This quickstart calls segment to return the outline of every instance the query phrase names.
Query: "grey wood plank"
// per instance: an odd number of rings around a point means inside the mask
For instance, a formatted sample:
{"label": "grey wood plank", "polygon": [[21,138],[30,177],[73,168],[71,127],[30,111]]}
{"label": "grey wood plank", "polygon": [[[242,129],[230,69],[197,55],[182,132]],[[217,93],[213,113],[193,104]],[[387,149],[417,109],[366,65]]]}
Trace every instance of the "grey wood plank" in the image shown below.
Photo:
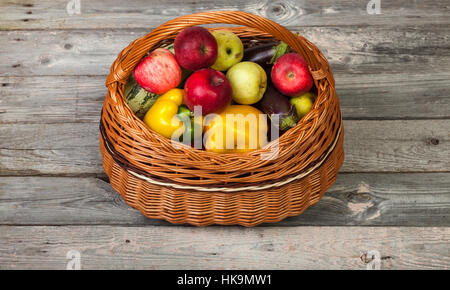
{"label": "grey wood plank", "polygon": [[340,101],[342,114],[344,119],[435,119],[441,118],[448,119],[450,114],[450,75],[444,72],[425,75],[407,72],[392,75],[390,74],[355,74],[338,73],[334,75],[336,80],[336,90]]}
{"label": "grey wood plank", "polygon": [[35,77],[0,77],[0,124],[15,123],[65,123],[88,122],[99,122],[101,109],[107,92],[104,83],[107,76],[64,76],[60,77],[48,76],[37,76]]}
{"label": "grey wood plank", "polygon": [[14,0],[0,6],[0,26],[1,30],[24,29],[68,29],[81,28],[85,29],[110,28],[151,28],[159,25],[178,16],[202,11],[219,10],[241,10],[269,18],[285,26],[302,25],[314,26],[333,25],[383,25],[387,23],[406,24],[449,23],[448,15],[450,11],[447,1],[443,0],[409,1],[405,0],[385,1],[381,4],[381,14],[369,16],[365,8],[370,0],[364,1],[353,0],[339,1],[319,0],[315,1],[293,0],[266,1],[256,0],[222,0],[218,1],[204,0],[189,2],[181,0],[159,1],[155,0],[109,1],[102,0],[88,1],[81,1],[81,14],[69,15],[66,10],[67,0],[54,1],[48,0],[41,1],[35,0],[22,1]]}
{"label": "grey wood plank", "polygon": [[[397,75],[379,75],[375,74],[357,75],[343,73],[335,75],[336,81],[336,88],[341,104],[341,109],[344,119],[423,119],[450,118],[450,73],[445,73],[430,75],[409,75],[405,73]],[[106,76],[63,76],[59,77],[49,76],[35,76],[33,77],[0,77],[0,124],[15,123],[51,123],[98,122],[101,109],[106,93],[104,83]]]}
{"label": "grey wood plank", "polygon": [[39,174],[78,175],[95,174],[93,175],[103,174],[101,158],[98,140],[99,132],[98,125],[93,123],[65,123],[63,124],[16,124],[2,125],[0,128],[0,136],[5,137],[0,140],[0,175],[7,175],[11,174],[20,175]]}
{"label": "grey wood plank", "polygon": [[[345,161],[341,172],[450,172],[450,134],[450,120],[387,120],[383,121],[373,120],[344,120],[345,136],[344,141]],[[98,125],[94,123],[67,123],[63,124],[10,124],[0,126],[0,161],[0,175],[73,175],[102,174],[101,159],[99,151],[99,140]]]}
{"label": "grey wood plank", "polygon": [[188,227],[115,227],[108,226],[56,227],[26,226],[28,227],[1,226],[0,269],[65,269],[68,262],[67,252],[77,250],[80,254],[80,265],[82,269],[280,269],[367,269],[368,252],[378,251],[379,257],[380,269],[450,269],[449,248],[450,228],[354,227],[261,227],[257,228],[219,227],[196,228]]}
{"label": "grey wood plank", "polygon": [[[448,25],[435,25],[410,26],[385,25],[381,26],[305,27],[292,27],[293,31],[297,31],[309,39],[319,47],[330,62],[334,74],[338,75],[344,73],[355,75],[355,82],[359,82],[357,76],[369,74],[387,75],[405,74],[412,75],[441,74],[449,75],[450,59],[448,29]],[[109,68],[119,52],[135,39],[146,34],[149,30],[139,29],[132,30],[65,30],[43,31],[0,31],[0,40],[3,45],[0,48],[0,76],[67,75],[109,75]]]}
{"label": "grey wood plank", "polygon": [[98,147],[90,147],[80,146],[77,148],[41,149],[0,149],[0,176],[5,175],[47,175],[70,176],[104,176],[102,166],[101,155]]}
{"label": "grey wood plank", "polygon": [[[428,226],[450,226],[450,173],[431,173],[385,174],[360,173],[356,174],[340,174],[335,184],[318,203],[312,206],[300,216],[288,218],[274,225],[278,226]],[[109,184],[97,178],[51,177],[0,177],[0,225],[125,225],[168,225],[167,222],[146,218],[137,211],[127,206]]]}
{"label": "grey wood plank", "polygon": [[415,172],[438,171],[449,171],[450,167],[450,120],[401,120],[399,121],[344,121],[345,134],[344,141],[345,160],[343,168],[343,172],[371,172],[375,171],[388,172]]}

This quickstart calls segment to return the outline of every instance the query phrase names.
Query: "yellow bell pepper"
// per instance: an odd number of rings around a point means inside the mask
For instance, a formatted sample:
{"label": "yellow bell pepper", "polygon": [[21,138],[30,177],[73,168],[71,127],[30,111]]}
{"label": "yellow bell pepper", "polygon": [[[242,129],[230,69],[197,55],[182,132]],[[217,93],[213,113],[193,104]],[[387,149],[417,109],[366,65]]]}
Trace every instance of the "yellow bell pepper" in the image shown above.
{"label": "yellow bell pepper", "polygon": [[172,121],[178,111],[178,107],[183,103],[183,99],[184,93],[182,89],[174,88],[161,95],[153,105],[147,112],[143,119],[144,123],[148,125],[151,129],[165,137],[170,139],[173,135],[175,131],[184,126],[183,122],[182,122],[177,116],[173,123]]}
{"label": "yellow bell pepper", "polygon": [[261,111],[249,105],[229,105],[220,114],[213,116],[209,121],[207,116],[205,120],[205,150],[218,153],[237,153],[253,151],[262,147],[267,144],[267,120]]}

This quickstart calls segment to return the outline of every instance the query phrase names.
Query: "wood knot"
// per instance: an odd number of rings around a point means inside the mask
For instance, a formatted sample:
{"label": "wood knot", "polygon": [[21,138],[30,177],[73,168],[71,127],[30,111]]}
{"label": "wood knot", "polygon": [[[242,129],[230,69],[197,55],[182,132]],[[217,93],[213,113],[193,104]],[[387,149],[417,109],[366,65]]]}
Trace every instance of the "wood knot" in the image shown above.
{"label": "wood knot", "polygon": [[268,18],[276,19],[276,21],[285,21],[292,17],[295,15],[299,16],[298,15],[302,14],[300,9],[297,9],[295,5],[291,5],[290,3],[285,1],[283,2],[274,2],[268,1],[266,8],[266,14]]}
{"label": "wood knot", "polygon": [[39,62],[43,65],[49,64],[50,63],[50,59],[46,56],[41,56],[39,61],[41,61]]}
{"label": "wood knot", "polygon": [[278,3],[274,5],[271,8],[271,12],[274,14],[280,14],[284,13],[285,9],[284,5],[282,4],[278,4]]}
{"label": "wood knot", "polygon": [[431,137],[429,138],[427,138],[425,142],[427,143],[425,144],[432,145],[438,145],[440,141],[439,140],[439,139]]}

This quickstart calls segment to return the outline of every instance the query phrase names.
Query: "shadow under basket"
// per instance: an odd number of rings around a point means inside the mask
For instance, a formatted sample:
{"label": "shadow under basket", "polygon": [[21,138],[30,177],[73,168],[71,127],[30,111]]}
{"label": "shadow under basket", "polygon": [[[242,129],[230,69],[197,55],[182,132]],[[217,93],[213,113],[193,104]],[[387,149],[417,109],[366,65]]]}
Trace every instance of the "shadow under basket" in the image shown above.
{"label": "shadow under basket", "polygon": [[[343,144],[344,133],[339,103],[336,93],[334,79],[328,63],[317,47],[302,36],[295,35],[284,27],[266,18],[239,11],[215,11],[198,13],[180,17],[163,24],[148,34],[134,41],[119,54],[106,81],[108,90],[102,110],[100,126],[100,147],[103,158],[103,166],[113,188],[120,193],[126,203],[150,218],[160,219],[179,224],[185,223],[200,226],[215,224],[253,226],[263,223],[277,222],[287,217],[299,215],[311,205],[319,201],[327,189],[333,185],[344,159]],[[310,112],[295,126],[264,148],[246,153],[220,154],[187,147],[176,148],[171,145],[171,141],[150,130],[132,111],[126,103],[123,96],[124,86],[134,68],[146,53],[171,42],[181,30],[190,26],[216,23],[241,25],[237,27],[209,28],[230,30],[238,35],[246,46],[252,43],[261,43],[282,40],[305,59],[309,66],[318,95]]]}

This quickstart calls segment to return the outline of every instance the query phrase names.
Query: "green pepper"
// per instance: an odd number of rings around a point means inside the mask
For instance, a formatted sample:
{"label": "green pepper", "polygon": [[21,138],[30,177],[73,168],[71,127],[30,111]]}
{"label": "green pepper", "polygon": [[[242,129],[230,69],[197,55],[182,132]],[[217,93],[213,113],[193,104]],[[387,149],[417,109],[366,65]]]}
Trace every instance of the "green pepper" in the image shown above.
{"label": "green pepper", "polygon": [[185,130],[182,136],[180,136],[180,142],[183,142],[185,137],[189,138],[191,142],[191,144],[194,140],[194,124],[193,115],[192,113],[187,106],[184,105],[180,105],[178,109],[178,113],[177,114],[180,120],[184,123],[185,127]]}

